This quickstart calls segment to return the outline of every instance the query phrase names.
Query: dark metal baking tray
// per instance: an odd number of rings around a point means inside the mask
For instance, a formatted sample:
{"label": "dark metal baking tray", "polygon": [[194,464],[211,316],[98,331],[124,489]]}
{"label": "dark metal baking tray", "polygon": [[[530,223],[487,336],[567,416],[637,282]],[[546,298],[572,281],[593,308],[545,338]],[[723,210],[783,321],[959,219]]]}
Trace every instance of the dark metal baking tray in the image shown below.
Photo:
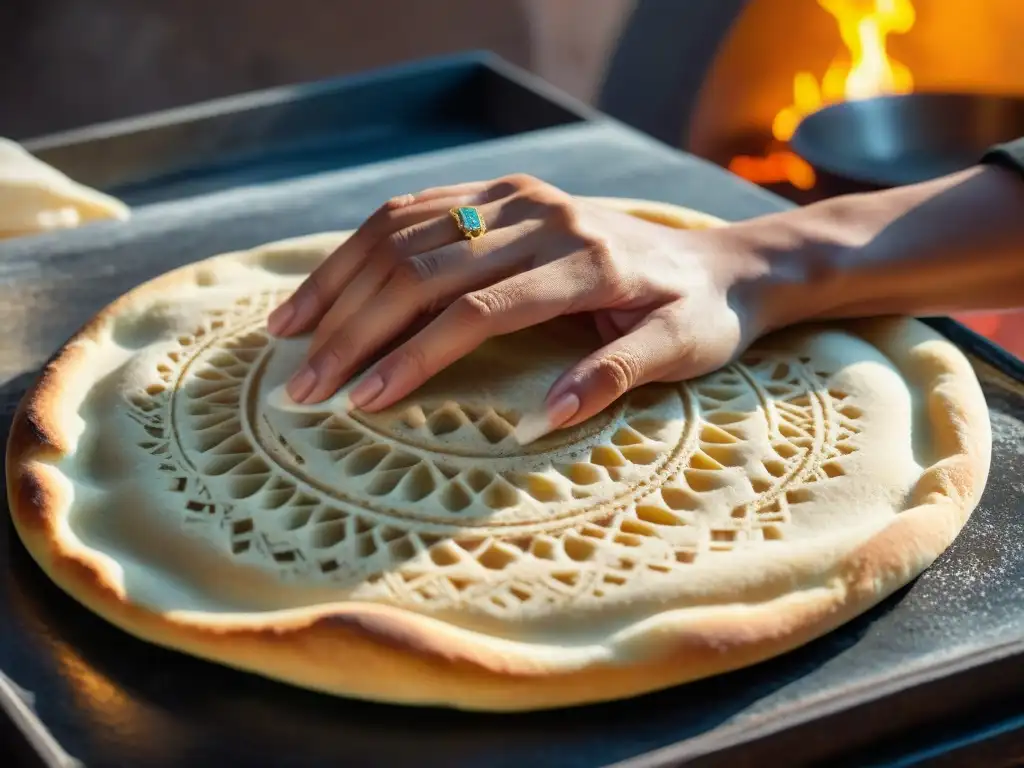
{"label": "dark metal baking tray", "polygon": [[360,75],[307,84],[270,89],[29,140],[24,145],[30,152],[82,183],[115,195],[133,206],[255,184],[262,184],[579,122],[593,117],[589,109],[499,58],[482,52],[419,61]]}
{"label": "dark metal baking tray", "polygon": [[[880,606],[815,643],[756,667],[625,702],[553,712],[496,716],[373,705],[304,692],[139,642],[86,611],[51,584],[28,557],[7,522],[0,530],[0,671],[33,699],[19,720],[34,740],[31,752],[54,763],[66,752],[91,767],[372,765],[589,767],[623,762],[631,766],[837,764],[840,756],[914,729],[1018,700],[1024,679],[1024,525],[1021,472],[1024,419],[1020,364],[961,327],[938,321],[979,362],[996,432],[993,473],[982,502],[956,543],[920,579]],[[688,205],[734,220],[780,209],[782,201],[711,166],[608,121],[598,120],[479,145],[289,182],[266,188],[149,206],[127,224],[103,223],[72,232],[0,243],[0,327],[6,330],[0,361],[0,386],[9,412],[0,427],[3,437],[14,405],[48,355],[87,318],[126,289],[153,275],[205,256],[305,232],[352,226],[390,195],[433,185],[518,171],[536,174],[574,193],[648,198]]]}

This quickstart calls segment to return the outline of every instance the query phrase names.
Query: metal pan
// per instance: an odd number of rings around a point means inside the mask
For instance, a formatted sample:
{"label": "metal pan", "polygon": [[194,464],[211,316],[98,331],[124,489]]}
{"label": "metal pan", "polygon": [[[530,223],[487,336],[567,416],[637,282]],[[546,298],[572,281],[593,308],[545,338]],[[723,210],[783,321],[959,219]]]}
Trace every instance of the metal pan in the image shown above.
{"label": "metal pan", "polygon": [[916,93],[845,102],[827,107],[805,118],[800,124],[791,141],[792,148],[816,169],[824,189],[833,194],[860,190],[885,188],[924,181],[974,165],[990,145],[1024,136],[1024,97],[955,93]]}

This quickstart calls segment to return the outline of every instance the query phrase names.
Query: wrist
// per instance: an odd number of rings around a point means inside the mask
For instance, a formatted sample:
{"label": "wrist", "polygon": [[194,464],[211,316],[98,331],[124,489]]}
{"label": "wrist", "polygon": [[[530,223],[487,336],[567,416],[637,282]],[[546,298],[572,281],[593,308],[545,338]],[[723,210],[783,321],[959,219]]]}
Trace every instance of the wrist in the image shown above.
{"label": "wrist", "polygon": [[749,266],[735,288],[749,316],[751,326],[758,336],[784,327],[834,314],[853,290],[852,277],[843,267],[856,245],[858,234],[842,224],[840,216],[823,203],[735,224],[725,232],[730,252],[742,254]]}
{"label": "wrist", "polygon": [[813,205],[742,222],[721,230],[719,255],[741,254],[736,258],[721,259],[745,269],[737,282],[728,284],[751,321],[745,324],[757,335],[803,321],[900,314],[911,315],[943,313],[1020,305],[1024,285],[1021,250],[1024,239],[1024,218],[1020,214],[1024,188],[1015,177],[1001,169],[976,167],[928,182],[877,192],[833,198]]}

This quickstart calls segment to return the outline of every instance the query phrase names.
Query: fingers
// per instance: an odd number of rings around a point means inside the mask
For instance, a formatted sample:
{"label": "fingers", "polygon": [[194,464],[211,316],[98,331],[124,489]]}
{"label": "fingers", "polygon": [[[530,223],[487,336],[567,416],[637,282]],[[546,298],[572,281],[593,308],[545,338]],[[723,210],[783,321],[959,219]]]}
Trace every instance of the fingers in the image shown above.
{"label": "fingers", "polygon": [[[343,287],[368,264],[380,257],[387,257],[394,263],[403,257],[432,250],[460,236],[447,213],[451,208],[463,205],[486,205],[509,197],[540,184],[538,180],[523,176],[512,176],[492,181],[467,183],[424,190],[416,195],[405,195],[391,199],[367,219],[348,240],[326,259],[268,319],[268,329],[273,335],[290,336],[305,332],[319,323],[331,306],[335,304]],[[483,208],[481,212],[491,229],[507,225],[507,216],[515,216],[514,212],[504,213],[501,206]],[[379,284],[382,267],[374,267],[374,274],[362,280],[362,289]],[[358,307],[338,311],[351,315]],[[367,298],[361,294],[357,298]]]}
{"label": "fingers", "polygon": [[377,243],[395,233],[447,215],[451,207],[473,203],[479,195],[486,194],[488,187],[478,184],[425,191],[418,196],[406,195],[389,200],[373,214],[296,289],[292,296],[272,312],[268,320],[268,329],[273,335],[290,336],[306,332],[316,324],[335,301],[343,286],[358,272]]}
{"label": "fingers", "polygon": [[[513,176],[495,181],[429,189],[414,197],[395,198],[375,213],[305,281],[291,298],[271,315],[268,325],[273,334],[292,335],[317,327],[304,368],[289,383],[290,396],[301,402],[319,401],[334,392],[366,357],[394,337],[415,318],[452,296],[474,290],[514,271],[531,254],[524,250],[530,232],[542,227],[550,208],[565,208],[564,194],[531,177]],[[540,322],[570,309],[586,297],[593,298],[594,277],[583,264],[567,271],[563,262],[557,271],[531,285],[529,280],[510,279],[501,285],[502,292],[486,288],[457,302],[456,307],[467,307],[471,299],[506,302],[512,309],[502,320],[520,324],[503,330],[498,318],[488,316],[489,322],[474,322],[473,331],[480,337],[463,351],[456,346],[453,358],[441,354],[442,367],[473,348],[489,336]],[[477,203],[490,230],[484,240],[464,241],[447,213],[452,207]],[[529,305],[557,304],[558,308],[545,316],[530,317]],[[428,372],[405,385],[410,390],[432,373]],[[393,400],[399,397],[382,386],[380,394]],[[452,307],[437,321],[451,322]],[[429,328],[421,336],[430,342]]]}
{"label": "fingers", "polygon": [[531,254],[533,243],[532,238],[518,236],[512,229],[494,232],[485,259],[473,251],[474,241],[461,241],[428,255],[431,263],[405,267],[402,279],[395,279],[359,314],[358,323],[345,323],[323,338],[314,337],[307,358],[307,365],[315,374],[315,379],[305,374],[305,367],[289,382],[289,395],[298,402],[318,402],[334,393],[373,354],[397,336],[419,316],[430,311],[439,303],[438,297],[453,297],[480,286],[490,284]]}
{"label": "fingers", "polygon": [[[405,289],[411,282],[418,291],[402,290],[390,297],[398,301],[421,300],[429,305],[438,303],[445,292],[452,290],[451,280],[438,279],[444,277],[461,277],[460,293],[470,289],[479,271],[469,266],[484,259],[502,267],[501,250],[511,234],[523,236],[537,224],[526,219],[525,201],[505,198],[480,206],[480,214],[489,227],[486,239],[466,240],[447,211],[441,216],[392,233],[376,244],[318,323],[311,345],[311,351],[315,351],[354,318],[362,315],[372,301],[383,298],[378,294],[392,286]],[[438,198],[449,202],[454,198]],[[458,271],[469,268],[463,275]]]}
{"label": "fingers", "polygon": [[[364,266],[343,289],[333,304],[317,325],[311,341],[308,355],[313,354],[353,317],[362,310],[365,304],[378,293],[388,280],[393,269],[391,265],[381,260],[370,259]],[[381,297],[377,296],[378,304]]]}
{"label": "fingers", "polygon": [[424,189],[415,195],[416,200],[421,202],[453,197],[475,197],[492,189],[495,184],[491,181],[476,181],[450,185],[445,185]]}
{"label": "fingers", "polygon": [[489,338],[517,331],[575,311],[583,302],[592,299],[590,283],[572,279],[572,269],[566,266],[570,260],[548,264],[462,296],[454,302],[423,330],[379,361],[350,394],[352,405],[368,411],[377,411],[400,400],[438,372],[469,353]]}
{"label": "fingers", "polygon": [[[599,413],[628,391],[644,384],[665,379],[670,371],[674,378],[685,378],[685,361],[693,343],[681,330],[672,306],[668,305],[652,312],[644,321],[628,333],[612,341],[586,358],[562,375],[551,388],[546,399],[544,415],[528,424],[521,423],[524,434],[520,436],[520,442],[529,442],[554,429],[575,425]],[[567,403],[576,405],[570,413]]]}

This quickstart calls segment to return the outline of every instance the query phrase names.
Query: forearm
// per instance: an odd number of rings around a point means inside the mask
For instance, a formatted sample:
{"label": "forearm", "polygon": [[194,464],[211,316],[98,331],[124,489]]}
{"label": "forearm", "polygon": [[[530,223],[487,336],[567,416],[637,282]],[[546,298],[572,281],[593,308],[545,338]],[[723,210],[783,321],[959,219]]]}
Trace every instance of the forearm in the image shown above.
{"label": "forearm", "polygon": [[840,197],[739,226],[735,235],[759,245],[774,294],[770,325],[775,326],[802,320],[893,314],[921,315],[1024,306],[1024,180],[1007,168],[982,166],[930,182],[876,193]]}

